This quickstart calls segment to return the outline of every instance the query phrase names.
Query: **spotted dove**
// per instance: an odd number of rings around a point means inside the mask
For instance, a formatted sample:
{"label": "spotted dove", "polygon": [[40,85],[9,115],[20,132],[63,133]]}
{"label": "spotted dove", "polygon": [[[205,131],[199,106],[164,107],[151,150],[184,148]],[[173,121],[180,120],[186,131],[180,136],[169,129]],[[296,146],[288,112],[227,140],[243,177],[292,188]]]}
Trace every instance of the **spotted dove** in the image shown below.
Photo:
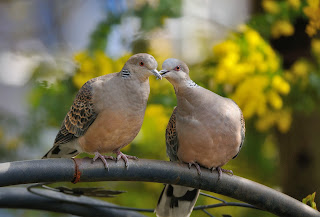
{"label": "spotted dove", "polygon": [[146,54],[136,54],[129,58],[120,72],[105,75],[91,79],[84,84],[77,94],[72,105],[63,122],[61,128],[56,137],[53,146],[43,158],[70,158],[84,152],[95,154],[93,161],[99,158],[103,161],[104,165],[108,170],[108,165],[106,159],[113,159],[113,157],[101,155],[104,153],[114,152],[117,156],[116,160],[122,158],[125,162],[126,167],[128,167],[128,158],[136,159],[136,157],[123,154],[120,150],[131,142],[136,136],[140,130],[143,121],[148,98],[150,93],[149,76],[152,74],[161,79],[161,76],[157,70],[157,63],[153,56]]}
{"label": "spotted dove", "polygon": [[[242,113],[240,109],[235,102],[230,99],[222,97],[198,85],[190,79],[188,66],[183,62],[177,59],[167,59],[163,64],[160,73],[162,77],[167,79],[173,86],[177,97],[177,106],[174,110],[168,124],[166,131],[166,141],[167,153],[171,161],[177,161],[189,164],[189,168],[193,165],[197,168],[198,174],[201,175],[201,171],[200,166],[213,170],[216,169],[220,178],[222,171],[232,173],[231,171],[220,168],[233,158],[237,156],[242,146],[245,135],[245,124]],[[189,217],[199,194],[199,190],[181,186],[170,185],[166,185],[159,199],[156,211],[158,217]]]}

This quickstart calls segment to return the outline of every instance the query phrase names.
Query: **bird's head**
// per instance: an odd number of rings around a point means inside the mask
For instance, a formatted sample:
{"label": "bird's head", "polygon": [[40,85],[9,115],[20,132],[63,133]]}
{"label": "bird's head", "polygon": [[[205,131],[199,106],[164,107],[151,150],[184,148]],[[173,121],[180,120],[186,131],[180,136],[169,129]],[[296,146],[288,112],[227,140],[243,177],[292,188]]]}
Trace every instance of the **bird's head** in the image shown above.
{"label": "bird's head", "polygon": [[132,75],[133,76],[137,77],[140,79],[147,79],[150,75],[154,75],[159,79],[163,79],[157,70],[158,63],[157,62],[153,56],[145,53],[140,53],[132,56],[129,59],[126,63],[124,67],[124,69],[129,70]]}
{"label": "bird's head", "polygon": [[160,72],[160,73],[162,77],[167,79],[170,83],[174,84],[178,84],[183,81],[188,80],[190,79],[189,74],[189,69],[187,65],[182,61],[177,59],[171,58],[166,60],[165,60],[162,65],[162,69]]}

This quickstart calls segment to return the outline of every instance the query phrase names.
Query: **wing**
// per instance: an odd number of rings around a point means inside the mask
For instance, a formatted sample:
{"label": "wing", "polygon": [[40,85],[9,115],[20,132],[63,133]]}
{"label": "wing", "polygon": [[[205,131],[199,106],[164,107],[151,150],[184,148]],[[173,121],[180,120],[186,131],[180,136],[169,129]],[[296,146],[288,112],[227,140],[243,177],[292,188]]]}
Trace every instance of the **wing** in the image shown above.
{"label": "wing", "polygon": [[61,128],[56,137],[54,143],[57,144],[64,144],[69,142],[85,134],[89,127],[94,121],[96,119],[97,115],[94,110],[93,98],[92,89],[92,85],[98,78],[94,78],[85,83],[82,87],[77,94],[72,106],[66,116],[62,124]]}
{"label": "wing", "polygon": [[176,128],[176,107],[175,107],[171,116],[168,124],[166,130],[166,140],[167,154],[169,157],[171,161],[178,161],[177,153],[179,144],[178,142],[178,138]]}
{"label": "wing", "polygon": [[245,137],[245,122],[241,109],[239,108],[241,116],[240,120],[241,126],[241,143],[239,148],[239,152],[231,159],[233,159],[237,157],[243,145]]}

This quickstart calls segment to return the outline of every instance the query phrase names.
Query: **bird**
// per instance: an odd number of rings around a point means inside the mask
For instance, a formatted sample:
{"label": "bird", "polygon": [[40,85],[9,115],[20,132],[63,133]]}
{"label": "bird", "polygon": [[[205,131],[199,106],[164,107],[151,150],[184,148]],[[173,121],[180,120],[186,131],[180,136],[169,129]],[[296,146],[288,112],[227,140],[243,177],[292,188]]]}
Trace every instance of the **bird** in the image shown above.
{"label": "bird", "polygon": [[[165,78],[173,85],[177,99],[177,105],[173,111],[166,129],[166,146],[167,154],[171,161],[183,162],[188,164],[189,168],[193,165],[195,166],[199,175],[201,175],[201,166],[209,169],[218,171],[218,181],[223,172],[234,174],[231,170],[226,170],[221,168],[226,163],[237,156],[244,142],[245,134],[245,122],[241,110],[233,100],[221,96],[211,91],[200,86],[190,79],[188,66],[181,60],[171,58],[164,61],[160,73],[163,78]],[[155,211],[158,217],[189,217],[197,200],[200,190],[182,186],[166,184],[161,194]]]}
{"label": "bird", "polygon": [[[60,129],[54,141],[53,146],[42,158],[71,158],[83,152],[94,154],[93,161],[101,159],[106,169],[109,169],[108,164],[106,159],[118,160],[123,159],[127,169],[129,165],[128,159],[137,159],[137,157],[124,154],[120,151],[123,147],[127,146],[137,135],[141,128],[143,121],[149,95],[150,91],[149,76],[154,75],[161,80],[161,76],[157,70],[158,63],[153,56],[145,53],[139,53],[130,57],[124,65],[120,72],[109,74],[94,78],[88,81],[81,87],[76,96],[70,109],[67,113],[63,121]],[[113,153],[118,156],[116,157],[102,155],[105,153]]]}

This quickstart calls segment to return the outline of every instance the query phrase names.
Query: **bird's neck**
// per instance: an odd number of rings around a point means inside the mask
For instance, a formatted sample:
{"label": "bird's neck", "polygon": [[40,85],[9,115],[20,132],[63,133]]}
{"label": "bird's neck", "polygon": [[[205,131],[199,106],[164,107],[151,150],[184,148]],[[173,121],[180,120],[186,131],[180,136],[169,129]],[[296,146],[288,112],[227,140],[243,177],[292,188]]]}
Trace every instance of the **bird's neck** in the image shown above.
{"label": "bird's neck", "polygon": [[195,83],[195,82],[190,79],[186,79],[186,80],[181,81],[177,83],[175,83],[173,84],[175,91],[175,92],[177,96],[180,95],[185,95],[186,93],[190,93],[194,91],[192,90],[201,87]]}
{"label": "bird's neck", "polygon": [[136,73],[132,72],[128,69],[125,67],[120,71],[119,76],[125,81],[136,81],[140,83],[144,83],[149,82],[149,76],[147,76],[141,73]]}
{"label": "bird's neck", "polygon": [[195,105],[198,100],[199,96],[199,91],[196,91],[201,87],[191,80],[187,80],[185,81],[180,83],[174,87],[177,98],[177,102],[178,108],[183,108],[184,112],[189,113]]}

